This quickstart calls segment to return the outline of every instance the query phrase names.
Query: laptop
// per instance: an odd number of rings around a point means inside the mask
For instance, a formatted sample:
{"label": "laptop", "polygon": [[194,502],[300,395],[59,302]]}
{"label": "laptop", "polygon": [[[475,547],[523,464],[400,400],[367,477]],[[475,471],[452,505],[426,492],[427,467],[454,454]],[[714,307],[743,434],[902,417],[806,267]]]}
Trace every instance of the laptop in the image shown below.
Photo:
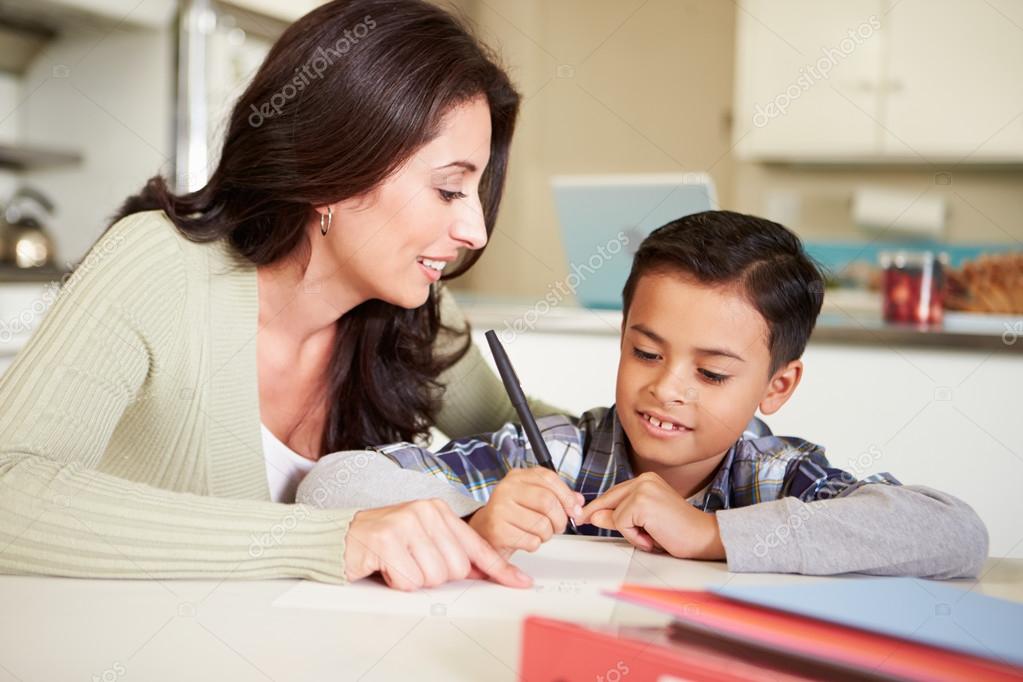
{"label": "laptop", "polygon": [[644,238],[656,228],[679,217],[718,208],[713,180],[705,173],[647,174],[554,176],[551,180],[568,267],[567,285],[573,290],[580,304],[588,308],[621,309],[621,292],[629,273],[633,256]]}

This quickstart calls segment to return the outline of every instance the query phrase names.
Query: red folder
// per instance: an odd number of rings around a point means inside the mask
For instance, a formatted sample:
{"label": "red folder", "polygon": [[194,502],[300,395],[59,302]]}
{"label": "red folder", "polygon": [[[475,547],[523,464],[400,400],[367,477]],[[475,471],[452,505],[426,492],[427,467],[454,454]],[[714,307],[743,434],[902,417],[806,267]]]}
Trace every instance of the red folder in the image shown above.
{"label": "red folder", "polygon": [[844,676],[841,671],[819,666],[804,666],[792,661],[774,660],[769,656],[759,659],[751,651],[740,657],[699,643],[673,639],[669,628],[630,628],[592,627],[539,617],[530,617],[525,620],[519,679],[525,682],[663,682],[667,680],[693,682],[747,682],[751,681],[802,682],[809,680],[863,680],[876,678]]}

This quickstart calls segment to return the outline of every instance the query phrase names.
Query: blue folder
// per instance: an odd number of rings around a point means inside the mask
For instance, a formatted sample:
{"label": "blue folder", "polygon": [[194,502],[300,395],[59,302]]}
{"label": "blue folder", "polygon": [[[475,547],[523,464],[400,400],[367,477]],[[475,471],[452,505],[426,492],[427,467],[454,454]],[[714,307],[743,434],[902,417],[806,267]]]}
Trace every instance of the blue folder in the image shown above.
{"label": "blue folder", "polygon": [[1023,664],[1023,604],[986,596],[970,590],[968,585],[957,587],[932,581],[909,578],[838,578],[816,583],[781,586],[724,586],[712,590],[727,598],[970,654],[1019,666]]}

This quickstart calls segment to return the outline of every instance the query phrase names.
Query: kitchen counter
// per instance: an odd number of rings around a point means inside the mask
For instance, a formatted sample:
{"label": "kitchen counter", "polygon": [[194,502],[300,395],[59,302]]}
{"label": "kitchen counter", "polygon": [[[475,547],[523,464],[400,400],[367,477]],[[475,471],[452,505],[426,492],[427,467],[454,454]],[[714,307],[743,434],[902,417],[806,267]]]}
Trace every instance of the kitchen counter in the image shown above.
{"label": "kitchen counter", "polygon": [[53,267],[21,268],[7,264],[0,264],[0,286],[10,283],[37,283],[60,282],[69,271],[63,268]]}
{"label": "kitchen counter", "polygon": [[[948,312],[943,325],[926,327],[887,323],[882,320],[876,297],[866,294],[829,291],[811,339],[812,344],[848,344],[872,346],[902,346],[951,350],[978,350],[991,352],[1023,354],[1023,316],[998,316]],[[476,330],[495,329],[504,335],[529,332],[615,336],[619,334],[622,318],[620,310],[587,309],[566,301],[553,306],[544,300],[504,299],[478,296],[455,291],[455,297]]]}
{"label": "kitchen counter", "polygon": [[1023,316],[1018,317],[977,315],[962,313],[947,313],[944,323],[939,326],[922,327],[906,324],[887,323],[879,316],[852,316],[842,313],[821,313],[811,343],[848,343],[861,345],[906,346],[926,348],[977,350],[1023,354]]}

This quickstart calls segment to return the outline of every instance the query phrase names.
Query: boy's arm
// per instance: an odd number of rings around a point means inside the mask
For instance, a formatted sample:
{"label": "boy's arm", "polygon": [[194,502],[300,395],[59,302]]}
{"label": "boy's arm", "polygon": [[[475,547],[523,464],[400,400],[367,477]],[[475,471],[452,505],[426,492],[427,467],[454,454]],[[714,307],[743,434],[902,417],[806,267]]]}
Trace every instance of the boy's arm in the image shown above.
{"label": "boy's arm", "polygon": [[[347,507],[357,501],[359,507],[378,507],[433,496],[447,501],[460,516],[467,516],[488,501],[496,486],[509,470],[536,466],[537,462],[520,428],[513,424],[507,424],[494,433],[451,441],[436,453],[410,443],[399,443],[379,447],[372,451],[355,451],[335,453],[322,458],[304,480],[298,490],[298,500],[326,508]],[[539,419],[539,424],[552,456],[564,478],[574,479],[578,472],[580,432],[571,418],[554,416]]]}
{"label": "boy's arm", "polygon": [[348,508],[355,503],[360,508],[377,508],[422,499],[439,499],[447,503],[458,516],[467,517],[483,505],[467,495],[461,484],[453,485],[449,475],[427,450],[405,443],[391,448],[400,449],[400,456],[425,466],[402,467],[392,458],[377,451],[347,451],[330,454],[320,459],[299,485],[296,494],[296,502],[322,508]]}
{"label": "boy's arm", "polygon": [[985,525],[971,507],[955,497],[928,487],[859,483],[851,485],[832,498],[804,500],[793,496],[740,508],[717,511],[716,515],[730,570],[737,572],[774,572],[825,575],[848,572],[939,578],[977,577],[987,557],[988,537]]}
{"label": "boy's arm", "polygon": [[480,536],[506,557],[517,550],[534,551],[552,536],[564,532],[570,517],[578,514],[584,497],[569,488],[565,479],[575,480],[579,467],[571,465],[580,450],[581,432],[569,417],[547,417],[538,424],[557,467],[565,473],[561,476],[536,465],[536,459],[519,427],[511,423],[491,435],[453,441],[436,453],[405,444],[380,449],[380,454],[401,469],[402,474],[427,478],[458,491],[457,495],[474,506],[459,513]]}
{"label": "boy's arm", "polygon": [[[521,427],[513,423],[507,423],[494,433],[452,440],[435,454],[424,451],[415,454],[408,451],[385,453],[403,468],[416,468],[444,476],[453,483],[460,483],[477,502],[486,503],[499,483],[510,470],[540,466]],[[571,487],[577,478],[581,463],[583,433],[572,417],[559,415],[538,418],[538,425],[554,464],[563,481]]]}
{"label": "boy's arm", "polygon": [[497,432],[472,438],[463,438],[452,441],[435,453],[426,449],[405,444],[380,448],[379,452],[402,469],[426,473],[453,486],[480,504],[487,503],[494,488],[508,470],[504,456],[494,444],[500,442],[498,437],[509,425]]}
{"label": "boy's arm", "polygon": [[578,477],[581,447],[585,431],[572,418],[553,416],[541,419],[538,424],[561,476],[536,466],[536,460],[520,428],[511,423],[490,435],[453,441],[436,453],[409,443],[399,443],[367,451],[341,452],[322,458],[297,489],[297,500],[321,507],[349,506],[357,502],[360,507],[378,507],[425,497],[438,498],[447,502],[458,515],[467,519],[471,527],[505,557],[519,549],[534,551],[553,535],[564,532],[570,516],[578,515],[584,497],[567,486]]}

